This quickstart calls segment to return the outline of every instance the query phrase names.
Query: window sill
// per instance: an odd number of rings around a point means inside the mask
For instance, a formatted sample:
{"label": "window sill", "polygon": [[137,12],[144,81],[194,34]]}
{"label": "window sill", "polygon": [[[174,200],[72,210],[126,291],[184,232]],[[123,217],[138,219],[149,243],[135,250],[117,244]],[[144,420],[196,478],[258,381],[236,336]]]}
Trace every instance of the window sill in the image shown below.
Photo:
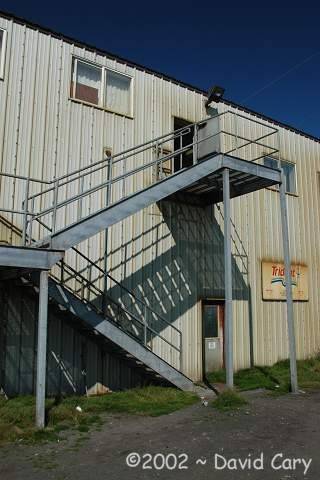
{"label": "window sill", "polygon": [[133,120],[134,118],[133,116],[125,114],[120,113],[106,108],[99,105],[94,104],[80,100],[70,97],[68,97],[68,100],[75,103],[87,106],[98,109],[99,110],[117,115],[121,117],[124,117],[128,119]]}
{"label": "window sill", "polygon": [[[299,194],[290,192],[286,192],[285,191],[286,195],[298,198],[299,196]],[[279,189],[272,187],[267,187],[266,186],[267,190],[271,190],[271,191],[279,193]]]}

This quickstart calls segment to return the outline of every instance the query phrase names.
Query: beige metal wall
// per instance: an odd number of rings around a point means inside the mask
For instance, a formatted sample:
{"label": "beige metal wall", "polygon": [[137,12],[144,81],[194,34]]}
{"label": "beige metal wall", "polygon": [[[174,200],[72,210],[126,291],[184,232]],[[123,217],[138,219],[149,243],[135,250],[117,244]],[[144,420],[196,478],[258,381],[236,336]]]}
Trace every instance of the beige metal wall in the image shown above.
{"label": "beige metal wall", "polygon": [[[194,122],[205,117],[204,99],[201,94],[159,77],[128,66],[28,27],[0,17],[0,26],[8,30],[8,39],[4,81],[0,81],[0,170],[6,172],[50,179],[102,158],[104,147],[110,147],[115,153],[172,130],[174,115]],[[139,294],[183,331],[184,372],[195,379],[201,378],[201,319],[199,301],[200,297],[223,298],[223,235],[221,229],[224,208],[217,206],[205,209],[163,202],[142,211],[111,228],[108,237],[108,269],[119,280]],[[232,201],[234,270],[235,368],[242,368],[250,365],[250,349],[256,363],[269,364],[287,356],[285,304],[278,302],[263,302],[261,294],[261,259],[282,260],[280,213],[278,192],[264,190]],[[317,173],[320,169],[319,143],[285,129],[280,128],[281,158],[297,163],[298,196],[288,196],[292,260],[309,265],[309,302],[296,302],[294,306],[297,335],[298,357],[305,357],[318,351],[320,346],[319,307],[319,205]],[[130,119],[101,109],[80,104],[69,99],[72,54],[133,76],[134,119]],[[2,205],[19,208],[23,198],[23,184],[2,179],[0,185],[0,200]],[[81,244],[80,249],[100,266],[104,265],[105,237],[104,232]],[[18,237],[0,222],[0,240],[15,244]],[[86,203],[85,210],[92,213],[104,199],[96,196]],[[86,264],[69,252],[67,260],[86,272]],[[69,208],[60,220],[62,225],[75,219],[75,209]],[[239,128],[251,139],[258,131],[241,123]],[[150,176],[136,178],[137,186],[149,184]],[[176,361],[162,344],[158,346],[170,361]],[[20,227],[22,218],[6,216],[9,221]],[[220,111],[228,108],[221,103]]]}
{"label": "beige metal wall", "polygon": [[[320,351],[319,296],[319,267],[320,263],[319,232],[319,192],[318,173],[320,169],[320,143],[281,127],[279,131],[280,153],[281,159],[296,163],[297,195],[287,195],[292,262],[306,264],[308,268],[309,302],[294,302],[294,309],[298,358],[304,358]],[[261,284],[261,260],[283,261],[279,193],[268,188],[233,201],[233,218],[236,228],[249,255],[249,280],[252,292],[252,304],[254,359],[259,364],[270,364],[288,356],[285,302],[262,301]],[[235,305],[236,325],[241,324],[241,318]],[[244,366],[245,358],[238,355],[238,366]],[[240,327],[239,335],[243,335]],[[236,348],[241,345],[238,341]]]}

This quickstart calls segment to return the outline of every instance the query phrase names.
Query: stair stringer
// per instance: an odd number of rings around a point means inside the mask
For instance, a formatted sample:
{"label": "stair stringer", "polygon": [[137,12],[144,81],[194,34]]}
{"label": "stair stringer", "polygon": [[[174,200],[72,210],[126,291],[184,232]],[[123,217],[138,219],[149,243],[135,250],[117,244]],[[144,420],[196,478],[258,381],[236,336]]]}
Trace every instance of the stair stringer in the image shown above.
{"label": "stair stringer", "polygon": [[96,212],[89,216],[84,218],[49,236],[37,243],[36,246],[41,247],[49,245],[53,248],[63,250],[67,250],[72,247],[89,238],[112,225],[136,213],[142,209],[167,197],[189,186],[217,170],[223,166],[223,155],[214,153],[213,157],[173,174],[167,178],[160,181],[122,199],[115,203]]}
{"label": "stair stringer", "polygon": [[151,369],[173,385],[184,391],[198,391],[192,380],[187,377],[141,344],[106,317],[99,315],[90,305],[83,302],[64,287],[53,280],[53,279],[49,279],[49,297],[90,326],[97,332],[102,335],[138,360],[142,362],[146,367]]}

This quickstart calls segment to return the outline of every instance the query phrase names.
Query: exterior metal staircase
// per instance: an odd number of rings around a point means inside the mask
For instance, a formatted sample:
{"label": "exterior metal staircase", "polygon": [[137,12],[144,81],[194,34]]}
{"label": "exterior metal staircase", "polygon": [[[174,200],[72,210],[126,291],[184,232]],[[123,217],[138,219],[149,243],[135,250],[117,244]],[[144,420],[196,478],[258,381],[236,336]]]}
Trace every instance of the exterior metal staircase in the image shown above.
{"label": "exterior metal staircase", "polygon": [[[198,193],[209,192],[211,187],[212,192],[222,190],[221,178],[217,174],[224,168],[234,168],[237,159],[237,173],[231,193],[231,197],[243,194],[243,187],[247,193],[254,176],[257,184],[251,190],[268,185],[278,183],[279,177],[276,170],[257,164],[258,160],[267,155],[271,155],[278,151],[274,137],[277,132],[275,128],[235,113],[228,111],[167,134],[49,181],[1,173],[1,177],[22,181],[24,185],[24,198],[21,209],[0,209],[0,211],[23,215],[23,245],[65,251],[101,231],[146,207],[165,198],[176,198],[178,192],[191,192],[203,187]],[[252,122],[260,133],[253,138],[242,137],[239,132],[243,126],[236,126],[240,122]],[[97,204],[97,194],[99,198],[99,207],[92,212],[90,202]],[[212,203],[220,201],[222,196],[212,194]],[[34,229],[37,224],[37,240],[34,240]],[[180,144],[180,149],[173,149],[176,143]],[[168,162],[176,166],[168,169]],[[46,234],[49,226],[50,234]],[[188,142],[191,134],[192,140]]]}
{"label": "exterior metal staircase", "polygon": [[[143,370],[145,374],[158,382],[162,379],[167,383],[186,391],[193,391],[195,387],[192,381],[163,359],[152,351],[152,342],[154,337],[167,345],[169,350],[173,350],[180,361],[181,349],[180,345],[181,337],[181,332],[149,308],[144,302],[140,301],[140,306],[149,311],[150,315],[157,316],[159,322],[165,323],[166,327],[175,331],[177,339],[176,345],[162,335],[160,331],[149,326],[144,320],[144,315],[139,316],[133,313],[132,308],[126,308],[110,296],[105,297],[104,292],[100,292],[102,300],[99,305],[96,301],[92,302],[85,298],[88,293],[81,288],[78,295],[55,277],[51,276],[49,280],[49,295],[50,301],[56,303],[59,309],[68,312],[90,328],[107,340],[112,347],[117,349],[117,354],[130,360]],[[76,278],[79,282],[83,282],[87,288],[96,292],[97,288],[94,284],[89,284],[88,280],[67,266],[63,264],[64,274],[68,273]],[[39,280],[37,275],[31,274],[29,278],[32,284],[37,287]],[[126,291],[132,296],[132,292]],[[105,307],[101,306],[105,302]]]}
{"label": "exterior metal staircase", "polygon": [[[101,335],[131,356],[145,369],[159,375],[168,382],[184,390],[193,390],[194,386],[192,381],[181,373],[182,367],[182,335],[181,331],[156,312],[147,304],[78,250],[73,248],[74,252],[85,260],[93,278],[90,280],[63,261],[59,263],[59,275],[55,275],[52,271],[49,286],[49,295],[60,307],[64,308],[84,322]],[[100,289],[97,285],[96,279],[101,277],[118,291],[118,296],[114,295]],[[160,352],[164,344],[167,355],[162,358],[157,352],[157,347]],[[176,365],[176,369],[171,365]]]}
{"label": "exterior metal staircase", "polygon": [[[162,136],[49,181],[5,173],[0,174],[7,181],[22,182],[24,186],[24,199],[21,208],[0,208],[2,212],[22,217],[22,246],[14,251],[4,247],[0,248],[0,265],[31,270],[37,257],[37,268],[50,269],[58,260],[63,258],[64,252],[92,236],[155,202],[168,198],[175,200],[184,199],[204,199],[204,204],[218,202],[222,197],[222,172],[230,169],[230,196],[233,197],[281,182],[280,171],[260,165],[257,161],[267,154],[271,155],[278,151],[272,138],[278,131],[272,127],[229,111]],[[131,292],[126,292],[133,301],[134,309],[130,309],[110,297],[62,261],[60,266],[61,278],[50,278],[49,295],[58,304],[76,316],[142,364],[174,385],[185,390],[194,390],[193,382],[181,373],[182,343],[181,332],[155,312]],[[247,138],[241,135],[241,122],[252,122],[258,125],[254,138]],[[153,343],[165,342],[170,355],[161,359]],[[99,209],[91,211],[91,205],[99,195]],[[180,148],[175,150],[172,144],[179,142]],[[70,277],[75,280],[76,287],[71,286]],[[185,141],[191,135],[191,143]],[[176,338],[174,344],[169,338]],[[100,274],[107,276],[103,269]],[[178,370],[171,365],[178,365]]]}

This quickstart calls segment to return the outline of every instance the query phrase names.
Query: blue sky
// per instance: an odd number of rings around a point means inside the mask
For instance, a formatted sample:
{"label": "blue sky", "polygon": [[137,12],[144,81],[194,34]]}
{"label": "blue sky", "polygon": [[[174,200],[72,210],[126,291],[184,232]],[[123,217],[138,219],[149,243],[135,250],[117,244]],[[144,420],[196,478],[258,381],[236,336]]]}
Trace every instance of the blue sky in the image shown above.
{"label": "blue sky", "polygon": [[1,0],[0,9],[7,11],[109,51],[206,90],[213,84],[220,84],[227,90],[224,97],[320,137],[319,111],[320,107],[320,38],[319,31],[320,5],[304,2],[297,6],[292,2],[246,2],[182,1],[165,0],[156,2],[132,1],[106,2],[61,1],[47,2],[43,1]]}

